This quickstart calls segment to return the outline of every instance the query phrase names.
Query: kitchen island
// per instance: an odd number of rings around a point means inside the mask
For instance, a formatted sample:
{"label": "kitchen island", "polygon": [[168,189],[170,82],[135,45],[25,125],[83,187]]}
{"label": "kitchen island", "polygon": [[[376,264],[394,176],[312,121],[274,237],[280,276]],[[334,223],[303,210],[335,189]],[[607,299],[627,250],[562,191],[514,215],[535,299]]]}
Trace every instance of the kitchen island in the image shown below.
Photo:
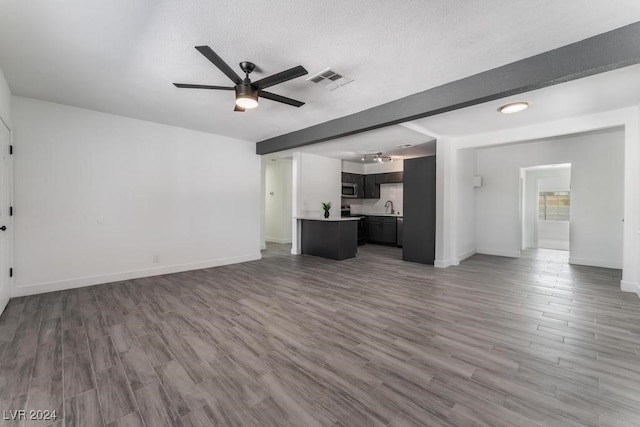
{"label": "kitchen island", "polygon": [[357,240],[358,218],[344,217],[334,218],[304,217],[300,217],[296,219],[301,221],[301,248],[303,254],[312,255],[337,260],[342,260],[355,257],[357,249]]}

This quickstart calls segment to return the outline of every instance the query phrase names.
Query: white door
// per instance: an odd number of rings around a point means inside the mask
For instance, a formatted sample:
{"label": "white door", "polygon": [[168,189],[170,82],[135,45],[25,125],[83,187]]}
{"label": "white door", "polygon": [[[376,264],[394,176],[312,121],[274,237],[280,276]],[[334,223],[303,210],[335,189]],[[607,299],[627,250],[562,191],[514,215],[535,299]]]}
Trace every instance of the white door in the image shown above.
{"label": "white door", "polygon": [[3,311],[10,298],[11,292],[11,283],[10,272],[12,257],[12,222],[10,217],[12,165],[10,153],[11,133],[4,123],[0,120],[0,314]]}

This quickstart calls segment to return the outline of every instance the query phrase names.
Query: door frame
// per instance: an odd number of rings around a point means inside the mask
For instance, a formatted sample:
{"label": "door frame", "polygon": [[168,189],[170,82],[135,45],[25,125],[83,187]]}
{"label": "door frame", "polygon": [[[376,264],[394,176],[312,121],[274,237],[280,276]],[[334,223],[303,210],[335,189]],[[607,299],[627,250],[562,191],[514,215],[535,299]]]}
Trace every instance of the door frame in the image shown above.
{"label": "door frame", "polygon": [[[8,261],[8,268],[11,269],[14,262],[14,235],[13,231],[14,225],[14,219],[13,215],[8,215],[7,231],[8,247],[9,252],[7,257]],[[8,170],[6,171],[8,184],[8,206],[13,207],[13,154],[12,152],[7,154],[5,164]],[[14,283],[13,276],[9,276],[9,271],[4,272],[0,272],[0,274],[7,274],[7,279],[9,299],[7,302],[13,297]],[[9,125],[0,116],[0,127],[6,128],[9,134],[8,146],[13,147],[13,133]],[[6,307],[7,306],[2,306],[0,309],[0,315]]]}

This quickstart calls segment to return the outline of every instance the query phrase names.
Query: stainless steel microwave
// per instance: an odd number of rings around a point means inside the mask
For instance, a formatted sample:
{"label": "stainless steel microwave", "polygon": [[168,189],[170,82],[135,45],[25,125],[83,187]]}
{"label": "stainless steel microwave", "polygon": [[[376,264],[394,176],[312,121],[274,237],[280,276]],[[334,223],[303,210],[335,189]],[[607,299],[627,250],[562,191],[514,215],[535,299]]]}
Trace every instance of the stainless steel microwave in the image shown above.
{"label": "stainless steel microwave", "polygon": [[343,182],[342,185],[342,197],[345,198],[357,198],[358,196],[358,185],[355,183],[351,183]]}

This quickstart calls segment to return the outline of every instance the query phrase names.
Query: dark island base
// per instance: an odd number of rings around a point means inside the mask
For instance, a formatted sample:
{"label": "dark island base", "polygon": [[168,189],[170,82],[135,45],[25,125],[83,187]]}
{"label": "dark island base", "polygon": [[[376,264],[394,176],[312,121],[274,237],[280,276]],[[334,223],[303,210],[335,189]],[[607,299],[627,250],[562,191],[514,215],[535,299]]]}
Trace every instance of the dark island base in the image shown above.
{"label": "dark island base", "polygon": [[344,221],[302,220],[302,253],[336,260],[342,260],[355,257],[357,249],[357,227],[358,221]]}

